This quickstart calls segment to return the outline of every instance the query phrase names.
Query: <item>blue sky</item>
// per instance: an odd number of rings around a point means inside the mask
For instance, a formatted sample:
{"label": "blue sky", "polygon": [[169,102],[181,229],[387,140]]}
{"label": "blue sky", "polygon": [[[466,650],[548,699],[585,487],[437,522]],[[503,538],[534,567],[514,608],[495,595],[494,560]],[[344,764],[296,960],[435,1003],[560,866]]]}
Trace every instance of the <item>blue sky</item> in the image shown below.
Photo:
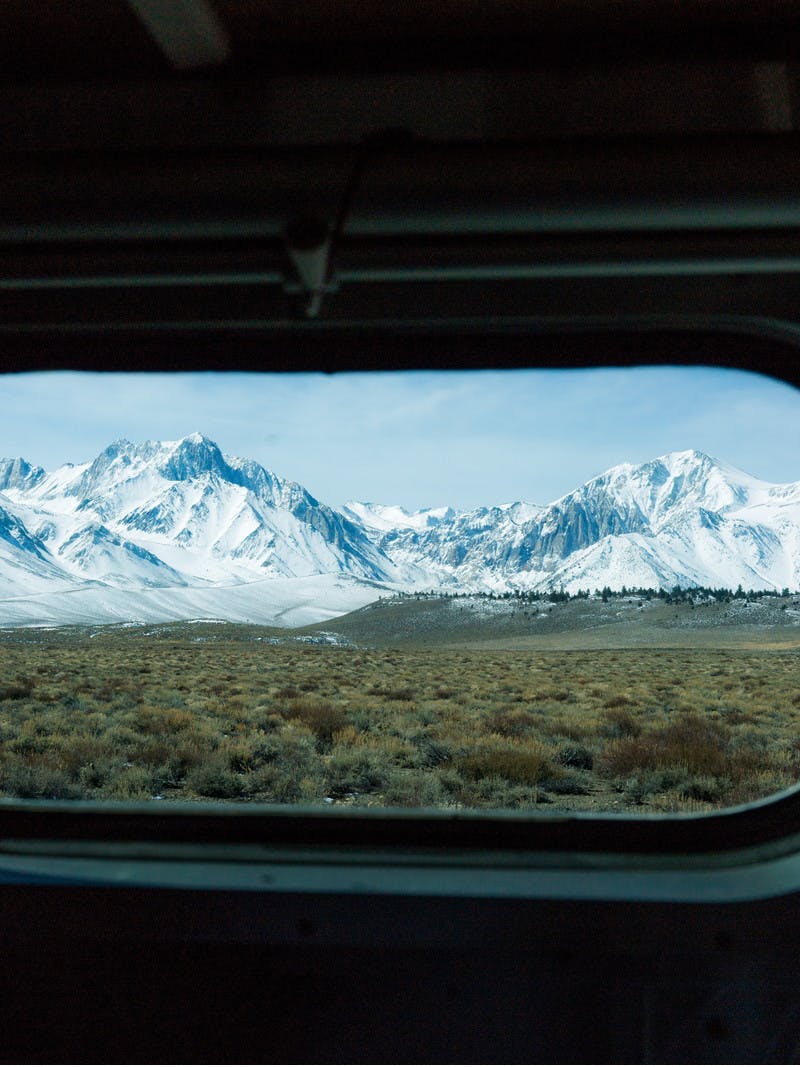
{"label": "blue sky", "polygon": [[561,371],[421,372],[335,375],[149,374],[106,375],[62,372],[0,376],[0,456],[21,456],[46,468],[90,459],[114,439],[177,439],[197,429],[218,442],[223,451],[255,459],[282,476],[298,481],[331,505],[354,499],[400,504],[412,508],[442,504],[466,507],[522,499],[545,504],[618,462],[642,462],[669,451],[697,448],[770,482],[800,480],[800,390],[755,374],[724,370],[662,367]]}

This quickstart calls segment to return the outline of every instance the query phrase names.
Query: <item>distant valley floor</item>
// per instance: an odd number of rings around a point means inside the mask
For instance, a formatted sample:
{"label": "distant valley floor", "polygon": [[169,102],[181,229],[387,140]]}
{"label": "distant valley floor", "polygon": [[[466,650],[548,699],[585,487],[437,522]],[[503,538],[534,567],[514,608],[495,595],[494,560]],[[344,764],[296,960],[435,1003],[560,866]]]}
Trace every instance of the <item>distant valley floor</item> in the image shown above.
{"label": "distant valley floor", "polygon": [[343,642],[374,647],[461,647],[495,649],[513,649],[694,648],[800,648],[800,597],[767,597],[751,600],[737,599],[729,603],[673,604],[637,598],[572,599],[564,603],[476,597],[409,597],[382,599],[339,618],[297,631],[297,636],[327,633],[337,635]]}
{"label": "distant valley floor", "polygon": [[[414,595],[389,596],[380,588],[344,578],[317,578],[257,583],[247,587],[249,600],[232,620],[215,618],[212,589],[201,605],[154,593],[152,618],[124,621],[124,598],[116,603],[119,614],[94,622],[76,611],[69,625],[60,625],[57,616],[42,622],[31,616],[6,627],[0,620],[0,641],[40,643],[57,635],[59,640],[81,639],[84,634],[142,633],[200,642],[211,640],[250,640],[292,645],[297,643],[373,648],[450,648],[549,650],[681,648],[800,648],[800,596],[773,596],[708,603],[672,603],[634,596],[556,601],[478,596]],[[313,604],[323,588],[332,605],[323,622],[310,621],[320,617]],[[269,602],[273,625],[264,625],[258,609]],[[193,619],[180,619],[180,609],[206,608]],[[221,590],[230,600],[235,590]],[[215,606],[228,606],[224,596]]]}

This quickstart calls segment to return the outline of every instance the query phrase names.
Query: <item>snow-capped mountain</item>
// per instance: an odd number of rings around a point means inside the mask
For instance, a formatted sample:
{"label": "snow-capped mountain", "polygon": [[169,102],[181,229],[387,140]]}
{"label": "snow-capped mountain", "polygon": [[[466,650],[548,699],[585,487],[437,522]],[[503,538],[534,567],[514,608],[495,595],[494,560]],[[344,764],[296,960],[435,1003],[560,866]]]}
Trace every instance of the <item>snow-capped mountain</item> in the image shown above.
{"label": "snow-capped mountain", "polygon": [[676,452],[642,465],[620,464],[546,507],[521,502],[460,512],[446,506],[409,512],[398,506],[350,502],[338,510],[318,501],[299,484],[283,479],[256,462],[227,455],[200,433],[176,441],[135,443],[117,440],[90,463],[65,465],[50,473],[20,458],[0,460],[0,622],[143,620],[205,616],[291,624],[325,618],[372,601],[385,589],[436,588],[474,590],[534,589],[693,585],[797,588],[800,584],[800,483],[772,486],[698,452]]}
{"label": "snow-capped mountain", "polygon": [[252,461],[224,456],[216,444],[198,433],[176,441],[133,444],[125,440],[115,441],[90,464],[64,466],[52,473],[31,476],[24,461],[5,462],[0,468],[19,472],[4,491],[19,518],[55,562],[74,577],[95,579],[116,586],[226,583],[342,572],[375,582],[396,578],[392,564],[363,532],[343,514],[317,501],[298,484],[284,480]]}
{"label": "snow-capped mountain", "polygon": [[441,582],[453,581],[467,587],[544,589],[563,586],[569,592],[600,587],[698,585],[755,588],[797,588],[800,583],[800,483],[772,486],[696,451],[675,452],[641,465],[618,465],[546,507],[518,504],[467,511],[423,531],[400,526],[383,533],[378,544],[398,563],[424,562]]}
{"label": "snow-capped mountain", "polygon": [[[172,598],[178,618],[198,613],[268,622],[309,599],[307,583],[293,596],[290,583],[277,603],[265,588],[265,580],[334,577],[335,583],[319,583],[321,603],[315,618],[327,618],[326,589],[345,611],[376,598],[374,583],[396,582],[402,575],[361,527],[341,512],[322,504],[297,483],[284,480],[253,461],[223,455],[215,443],[197,433],[177,441],[134,444],[125,440],[115,441],[90,463],[64,465],[50,474],[19,459],[0,462],[0,618],[34,620],[40,614],[59,617],[58,606],[37,604],[25,612],[19,597],[71,590],[70,611],[75,604],[86,604],[81,620],[118,618],[116,603],[127,604],[122,617],[128,617],[139,593],[143,611],[134,618],[165,618],[163,600],[144,595],[151,590],[194,590],[193,597]],[[222,587],[239,589],[242,595],[213,596]],[[350,581],[353,595],[342,596],[342,578]],[[109,590],[127,590],[130,596],[113,598]],[[254,583],[261,589],[261,597],[252,596]],[[213,611],[215,603],[225,603],[220,612]],[[247,603],[247,610],[237,608],[237,602]]]}

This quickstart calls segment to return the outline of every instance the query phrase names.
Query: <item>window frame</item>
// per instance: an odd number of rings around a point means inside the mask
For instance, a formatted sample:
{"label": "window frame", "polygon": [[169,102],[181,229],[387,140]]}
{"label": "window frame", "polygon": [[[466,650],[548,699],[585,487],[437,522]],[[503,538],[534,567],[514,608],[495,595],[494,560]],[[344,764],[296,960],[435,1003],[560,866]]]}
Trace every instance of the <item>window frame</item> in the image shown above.
{"label": "window frame", "polygon": [[[0,800],[0,851],[12,866],[0,864],[0,877],[22,876],[28,855],[30,878],[44,877],[41,859],[47,854],[52,870],[75,871],[75,857],[103,865],[114,885],[131,863],[163,863],[165,847],[194,870],[197,850],[217,863],[285,865],[289,861],[318,880],[321,872],[378,864],[392,885],[393,871],[402,884],[411,864],[445,873],[453,863],[503,872],[510,866],[533,874],[557,868],[561,875],[600,870],[669,872],[677,859],[707,872],[768,864],[781,885],[798,863],[797,887],[800,891],[800,785],[764,800],[707,814],[671,815],[542,814],[538,812],[412,812],[384,809],[327,810],[254,804],[116,803]],[[767,370],[796,385],[800,382],[800,353],[784,335],[748,323],[697,332],[676,321],[670,330],[524,331],[514,328],[462,332],[416,329],[412,357],[404,363],[424,367],[570,366],[605,365],[604,361],[589,362],[589,352],[614,352],[614,365],[641,365],[662,362],[744,367],[762,373]],[[385,330],[376,360],[374,330],[337,337],[333,355],[328,331],[326,348],[308,334],[273,340],[266,350],[264,336],[231,336],[223,330],[207,333],[198,348],[195,330],[164,330],[141,350],[141,331],[125,331],[121,341],[113,332],[114,370],[138,370],[189,363],[195,369],[208,368],[207,353],[231,369],[283,369],[292,344],[292,368],[305,370],[395,369],[394,354],[409,348],[409,331]],[[5,370],[39,369],[42,364],[70,365],[73,358],[86,370],[109,358],[109,333],[98,329],[95,340],[106,347],[77,355],[74,339],[54,330],[37,335],[37,360],[31,359],[24,331],[5,351]]]}

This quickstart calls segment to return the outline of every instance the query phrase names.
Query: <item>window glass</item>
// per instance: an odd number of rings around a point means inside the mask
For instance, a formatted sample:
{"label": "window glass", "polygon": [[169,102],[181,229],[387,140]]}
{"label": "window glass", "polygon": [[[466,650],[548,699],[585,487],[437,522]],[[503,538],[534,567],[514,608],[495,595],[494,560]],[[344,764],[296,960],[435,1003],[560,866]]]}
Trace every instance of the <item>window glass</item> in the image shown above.
{"label": "window glass", "polygon": [[749,801],[796,783],[800,769],[800,393],[785,384],[742,371],[663,368],[306,375],[46,373],[0,378],[0,795],[21,798],[257,802],[331,806],[653,812],[698,811]]}

